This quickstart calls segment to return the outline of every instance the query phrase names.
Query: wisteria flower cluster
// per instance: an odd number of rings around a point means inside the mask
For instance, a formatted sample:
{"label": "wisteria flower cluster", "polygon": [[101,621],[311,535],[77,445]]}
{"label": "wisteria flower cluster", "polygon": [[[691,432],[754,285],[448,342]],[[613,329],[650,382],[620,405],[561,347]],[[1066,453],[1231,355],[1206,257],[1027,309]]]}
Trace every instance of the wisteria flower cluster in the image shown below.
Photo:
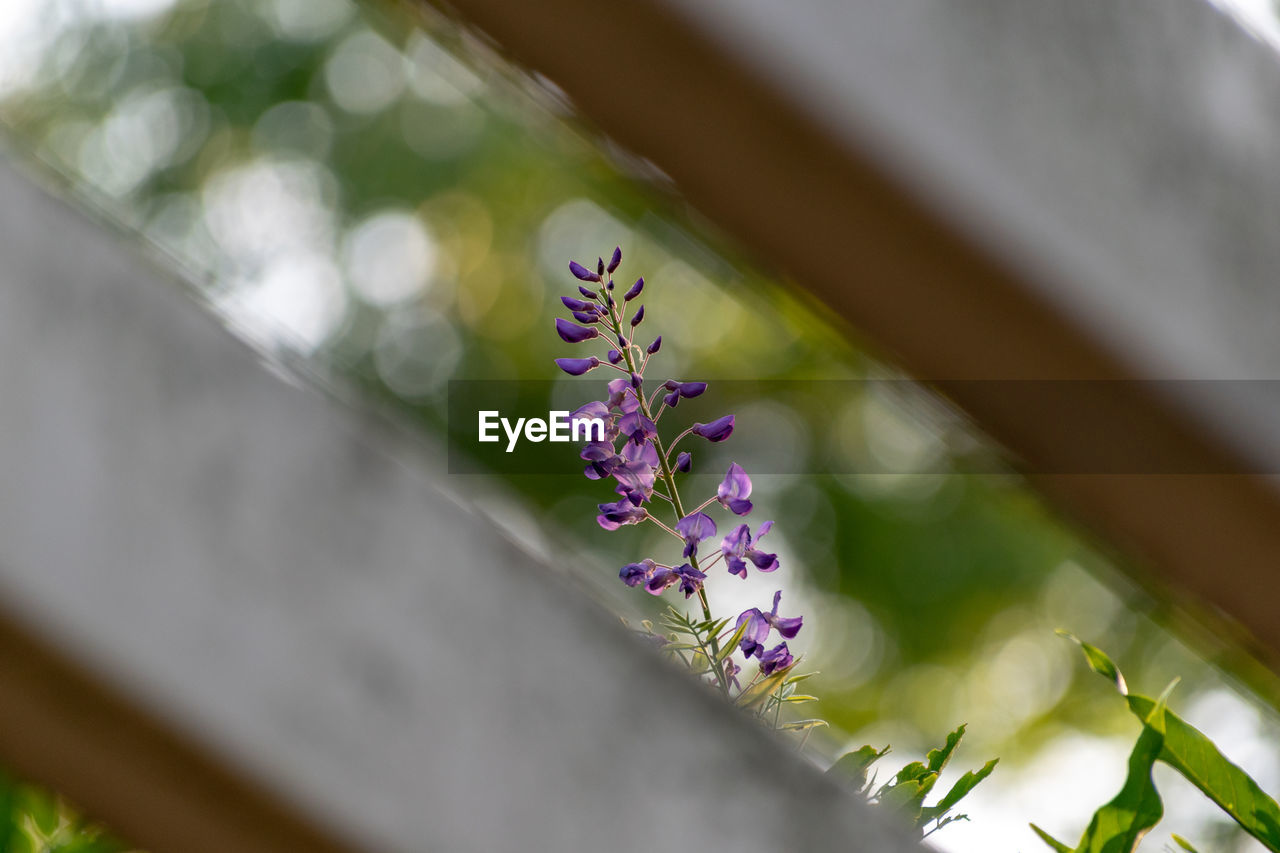
{"label": "wisteria flower cluster", "polygon": [[[771,609],[750,608],[733,619],[715,618],[703,583],[719,562],[728,574],[745,580],[752,571],[767,574],[779,569],[778,556],[765,550],[762,542],[774,524],[767,520],[754,528],[745,520],[753,511],[751,478],[739,463],[730,464],[715,494],[691,508],[682,497],[679,480],[693,469],[693,448],[684,448],[687,441],[725,442],[733,434],[735,417],[729,413],[708,423],[694,423],[664,443],[658,425],[684,400],[698,397],[707,391],[707,382],[672,379],[651,382],[645,374],[663,344],[661,336],[642,340],[644,278],[639,278],[624,291],[615,287],[614,276],[623,258],[619,247],[608,260],[598,259],[593,269],[573,261],[568,268],[578,281],[577,294],[560,298],[572,319],[556,318],[555,331],[566,344],[597,343],[603,353],[555,359],[560,370],[577,377],[598,369],[617,374],[606,384],[604,398],[587,403],[569,415],[571,420],[598,419],[606,425],[604,434],[581,450],[587,478],[611,483],[617,499],[599,504],[597,521],[606,531],[644,523],[655,524],[678,541],[680,558],[665,563],[650,557],[623,566],[618,575],[624,584],[660,596],[673,588],[687,600],[697,597],[701,619],[670,608],[662,621],[670,635],[654,634],[669,652],[680,656],[726,695],[777,719],[781,703],[809,700],[794,693],[795,679],[787,678],[796,661],[787,644],[802,629],[803,617],[779,615],[782,591],[774,592]],[[743,665],[755,661],[755,676],[744,685],[739,677]],[[708,510],[725,513],[730,521],[724,534]]]}
{"label": "wisteria flower cluster", "polygon": [[[716,617],[710,605],[704,583],[716,567],[744,581],[753,573],[768,575],[779,568],[779,558],[763,544],[774,523],[740,521],[753,513],[752,482],[744,467],[732,462],[713,495],[692,508],[681,495],[680,480],[694,468],[693,451],[681,445],[688,439],[719,443],[731,438],[735,416],[729,413],[708,423],[695,423],[664,442],[658,424],[684,401],[706,393],[706,382],[669,379],[659,382],[645,378],[651,360],[662,349],[661,335],[646,343],[638,337],[645,318],[643,277],[619,295],[613,278],[623,258],[619,247],[607,262],[599,257],[593,269],[573,261],[568,268],[578,281],[577,294],[560,298],[573,319],[556,318],[556,332],[566,344],[602,344],[603,354],[556,358],[557,367],[575,377],[600,369],[615,373],[604,389],[604,399],[590,401],[570,414],[570,421],[598,421],[606,428],[581,450],[585,477],[612,485],[616,499],[598,505],[597,523],[607,531],[650,522],[672,536],[680,557],[665,563],[650,556],[620,567],[621,582],[659,597],[674,588],[687,601],[696,597],[699,609],[691,615],[669,606],[662,619],[663,633],[645,621],[644,633],[735,702],[778,730],[802,732],[801,747],[812,730],[827,723],[821,719],[784,720],[782,708],[816,699],[797,692],[797,684],[816,673],[793,674],[797,663],[787,644],[803,629],[803,616],[781,615],[782,590],[774,591],[769,610],[753,607],[733,617]],[[899,812],[924,835],[965,816],[950,813],[956,804],[994,769],[995,761],[964,775],[937,804],[925,807],[925,800],[965,732],[962,725],[922,762],[911,762],[881,786],[868,776],[869,767],[890,750],[865,746],[842,757],[831,769],[871,802]],[[708,510],[727,515],[726,534]],[[739,677],[750,662],[756,666],[751,678]]]}

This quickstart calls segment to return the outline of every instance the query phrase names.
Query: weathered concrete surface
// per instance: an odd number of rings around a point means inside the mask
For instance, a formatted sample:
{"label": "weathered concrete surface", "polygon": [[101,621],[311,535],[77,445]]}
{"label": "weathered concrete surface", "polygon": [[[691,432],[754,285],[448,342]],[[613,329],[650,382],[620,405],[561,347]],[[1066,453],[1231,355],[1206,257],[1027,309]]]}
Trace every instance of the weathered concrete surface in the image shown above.
{"label": "weathered concrete surface", "polygon": [[[6,164],[0,171],[0,598],[40,636],[133,697],[143,708],[359,847],[398,851],[665,850],[673,837],[695,850],[907,850],[817,773],[652,655],[468,507],[444,496],[431,450],[308,389],[281,380],[124,240],[42,193]],[[154,832],[134,815],[122,827],[156,850],[211,850],[202,839]],[[110,821],[113,801],[89,783],[72,794]],[[130,778],[99,766],[94,778]]]}

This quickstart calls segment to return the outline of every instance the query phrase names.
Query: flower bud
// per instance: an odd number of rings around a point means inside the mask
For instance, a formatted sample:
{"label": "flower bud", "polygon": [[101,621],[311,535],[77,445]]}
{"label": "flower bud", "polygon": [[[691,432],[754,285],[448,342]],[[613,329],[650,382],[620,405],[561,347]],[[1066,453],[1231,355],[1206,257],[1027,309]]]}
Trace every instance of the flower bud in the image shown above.
{"label": "flower bud", "polygon": [[607,271],[610,275],[615,271],[620,264],[622,257],[622,253],[620,247],[615,247],[613,254],[607,267]]}
{"label": "flower bud", "polygon": [[644,285],[644,280],[641,276],[627,292],[624,297],[624,300],[629,301],[637,297],[642,292]]}
{"label": "flower bud", "polygon": [[597,367],[600,363],[599,359],[593,356],[586,358],[561,358],[555,359],[556,365],[565,372],[570,375],[579,376]]}
{"label": "flower bud", "polygon": [[610,349],[607,355],[608,361],[612,364],[619,364],[623,359],[622,353],[615,349]]}
{"label": "flower bud", "polygon": [[656,354],[660,349],[663,337],[659,336],[649,345],[646,352],[650,355]]}
{"label": "flower bud", "polygon": [[570,261],[569,268],[574,276],[580,280],[591,282],[598,282],[602,280],[601,276],[592,272],[577,262]]}
{"label": "flower bud", "polygon": [[580,326],[563,319],[557,318],[555,322],[557,333],[566,343],[580,343],[598,336],[599,332],[596,328]]}
{"label": "flower bud", "polygon": [[688,473],[691,469],[692,465],[691,453],[687,452],[682,452],[678,454],[676,466],[677,470],[684,473]]}
{"label": "flower bud", "polygon": [[712,442],[719,442],[728,438],[732,433],[734,426],[734,415],[727,415],[708,424],[697,423],[691,428],[691,432]]}
{"label": "flower bud", "polygon": [[630,321],[630,324],[633,328],[637,326],[642,322],[644,315],[644,307],[642,304]]}

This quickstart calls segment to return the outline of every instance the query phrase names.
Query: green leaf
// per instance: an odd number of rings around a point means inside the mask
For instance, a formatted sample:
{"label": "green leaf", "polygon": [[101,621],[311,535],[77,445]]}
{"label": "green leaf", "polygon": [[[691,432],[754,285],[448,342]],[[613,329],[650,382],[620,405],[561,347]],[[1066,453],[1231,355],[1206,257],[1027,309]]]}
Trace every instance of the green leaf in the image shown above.
{"label": "green leaf", "polygon": [[731,637],[726,641],[717,658],[717,662],[722,662],[728,658],[737,649],[740,642],[750,624],[748,620],[744,620]]}
{"label": "green leaf", "polygon": [[[1166,711],[1164,744],[1158,759],[1175,769],[1236,821],[1249,834],[1275,853],[1280,853],[1280,804],[1264,792],[1251,777],[1222,754],[1208,737],[1173,713]],[[1122,689],[1123,681],[1114,665],[1109,664],[1118,679],[1117,687],[1125,696],[1130,710],[1140,719],[1147,719],[1158,703],[1144,695],[1129,695]],[[1085,644],[1081,644],[1092,668],[1114,681],[1111,675],[1097,667]],[[1104,654],[1097,650],[1098,656],[1110,663]]]}
{"label": "green leaf", "polygon": [[966,725],[962,724],[954,731],[949,734],[944,745],[938,749],[929,751],[926,758],[930,770],[940,773],[945,767],[963,736],[966,730]]}
{"label": "green leaf", "polygon": [[1075,853],[1072,848],[1054,838],[1035,824],[1031,822],[1030,827],[1038,836],[1042,840],[1049,846],[1058,853]]}
{"label": "green leaf", "polygon": [[[1208,737],[1169,711],[1166,715],[1166,731],[1160,759],[1176,770],[1240,824],[1243,829],[1272,851],[1280,851],[1280,805],[1262,790],[1251,777],[1222,754]],[[1149,697],[1131,694],[1127,699],[1131,711],[1141,718],[1150,713],[1155,704]]]}
{"label": "green leaf", "polygon": [[1096,812],[1076,849],[1076,853],[1132,853],[1145,835],[1163,816],[1163,805],[1152,779],[1152,769],[1161,752],[1165,738],[1165,701],[1163,695],[1144,720],[1144,728],[1130,756],[1128,774],[1121,791],[1109,802]]}
{"label": "green leaf", "polygon": [[890,752],[891,747],[887,746],[880,750],[868,745],[864,745],[857,750],[846,754],[836,761],[827,772],[846,775],[853,780],[857,789],[861,790],[867,785],[867,772],[871,765]]}
{"label": "green leaf", "polygon": [[894,783],[881,789],[877,796],[881,805],[891,810],[900,812],[918,828],[922,827],[925,821],[921,820],[923,801],[936,783],[938,774],[928,770],[922,763],[914,762],[901,770]]}
{"label": "green leaf", "polygon": [[976,771],[966,771],[956,782],[945,796],[936,805],[922,810],[926,821],[941,818],[980,783],[990,775],[1000,760],[996,758],[987,762],[983,767]]}
{"label": "green leaf", "polygon": [[829,726],[828,722],[824,720],[815,718],[791,722],[781,725],[778,729],[784,731],[801,730],[805,730],[817,727]]}
{"label": "green leaf", "polygon": [[785,697],[782,701],[789,703],[801,703],[813,701],[817,701],[818,697],[805,694],[793,694]]}
{"label": "green leaf", "polygon": [[788,677],[785,683],[789,685],[795,684],[820,674],[817,672],[809,672]]}
{"label": "green leaf", "polygon": [[785,678],[788,669],[779,670],[753,684],[739,695],[737,701],[743,708],[750,708],[762,702],[769,697]]}
{"label": "green leaf", "polygon": [[1111,681],[1122,695],[1128,694],[1127,686],[1122,674],[1113,661],[1100,649],[1063,630],[1057,630],[1057,634],[1074,642],[1080,646],[1090,667],[1096,672]]}

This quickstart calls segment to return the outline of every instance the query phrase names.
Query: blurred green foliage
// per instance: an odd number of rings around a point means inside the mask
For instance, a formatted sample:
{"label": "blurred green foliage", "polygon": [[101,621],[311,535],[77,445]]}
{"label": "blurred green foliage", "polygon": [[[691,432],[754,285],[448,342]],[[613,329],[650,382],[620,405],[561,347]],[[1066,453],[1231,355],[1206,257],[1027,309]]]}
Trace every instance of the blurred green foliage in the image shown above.
{"label": "blurred green foliage", "polygon": [[[564,266],[623,245],[628,269],[647,278],[648,325],[664,335],[664,370],[689,380],[735,379],[850,379],[898,376],[801,292],[784,286],[688,209],[657,169],[597,135],[552,86],[507,64],[482,40],[430,11],[406,18],[407,4],[357,8],[346,0],[21,0],[0,24],[0,114],[15,150],[63,176],[69,194],[137,232],[191,278],[229,323],[266,348],[290,356],[434,435],[444,431],[448,379],[550,379],[563,348],[550,329],[559,294],[572,291]],[[757,477],[758,516],[775,518],[788,588],[803,596],[821,715],[835,726],[832,744],[869,740],[917,753],[965,720],[976,751],[1005,757],[990,785],[1012,790],[1040,752],[1073,733],[1101,740],[1132,729],[1124,710],[1077,685],[1082,677],[1051,630],[1066,627],[1124,655],[1144,682],[1182,673],[1187,696],[1232,697],[1263,734],[1276,726],[1208,660],[1226,664],[1274,701],[1275,683],[1239,652],[1114,570],[1115,559],[1044,505],[1016,475],[965,475],[967,457],[996,453],[947,406],[917,389],[896,398],[868,391],[841,401],[767,397],[737,412],[739,423],[767,422],[770,451],[788,453],[793,474]],[[607,596],[618,566],[640,556],[650,543],[644,530],[603,534],[592,518],[602,488],[577,476],[506,476],[495,470],[524,535],[550,542]],[[545,399],[520,402],[541,412],[579,390],[561,383]],[[823,475],[834,456],[863,475]],[[851,287],[892,286],[862,279],[856,264],[848,264]],[[719,477],[695,475],[691,488],[710,492]],[[738,460],[751,469],[751,445],[740,444]]]}
{"label": "blurred green foliage", "polygon": [[58,798],[35,786],[20,783],[6,776],[0,776],[0,853],[123,853],[135,849],[111,837],[102,827],[85,820]]}

